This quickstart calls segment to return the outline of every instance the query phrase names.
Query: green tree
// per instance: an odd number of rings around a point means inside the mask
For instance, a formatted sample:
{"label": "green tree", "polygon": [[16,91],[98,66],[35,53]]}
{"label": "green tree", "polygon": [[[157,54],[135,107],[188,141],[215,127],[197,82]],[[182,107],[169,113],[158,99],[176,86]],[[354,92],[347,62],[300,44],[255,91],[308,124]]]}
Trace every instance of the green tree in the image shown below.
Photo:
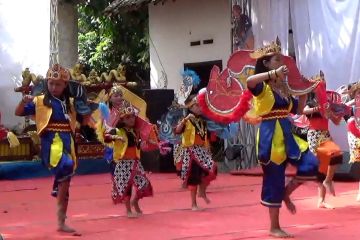
{"label": "green tree", "polygon": [[149,82],[149,53],[148,30],[148,13],[147,8],[143,8],[136,11],[119,13],[110,17],[104,15],[104,9],[110,4],[111,0],[89,0],[84,3],[78,5],[78,10],[79,16],[78,21],[79,33],[78,37],[79,45],[79,57],[82,62],[86,64],[88,69],[94,69],[98,72],[101,72],[116,68],[119,63],[124,63],[127,68],[127,78],[131,81],[136,81],[143,80]]}

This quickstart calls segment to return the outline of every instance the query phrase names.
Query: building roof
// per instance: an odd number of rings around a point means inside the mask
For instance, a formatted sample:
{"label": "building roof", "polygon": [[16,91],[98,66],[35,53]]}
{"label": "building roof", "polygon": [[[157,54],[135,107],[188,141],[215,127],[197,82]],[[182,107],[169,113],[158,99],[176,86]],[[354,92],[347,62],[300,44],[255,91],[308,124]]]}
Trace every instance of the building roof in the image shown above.
{"label": "building roof", "polygon": [[130,11],[138,9],[143,6],[151,3],[156,4],[160,3],[164,4],[167,0],[115,0],[105,9],[105,13],[108,15],[115,15],[122,11]]}

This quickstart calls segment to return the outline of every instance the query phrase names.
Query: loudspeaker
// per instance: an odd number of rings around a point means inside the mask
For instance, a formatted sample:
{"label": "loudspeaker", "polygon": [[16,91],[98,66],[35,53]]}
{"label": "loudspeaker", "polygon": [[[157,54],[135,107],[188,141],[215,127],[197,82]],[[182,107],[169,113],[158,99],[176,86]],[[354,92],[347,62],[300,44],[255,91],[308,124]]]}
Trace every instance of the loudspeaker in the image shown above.
{"label": "loudspeaker", "polygon": [[151,123],[156,124],[156,122],[160,119],[163,114],[167,112],[168,107],[170,107],[174,98],[174,90],[172,89],[145,89],[143,92],[143,97],[147,104],[147,116]]}
{"label": "loudspeaker", "polygon": [[353,163],[349,163],[349,154],[348,152],[344,152],[343,155],[343,162],[337,169],[335,173],[334,179],[336,180],[340,180],[359,181],[360,179],[360,162]]}
{"label": "loudspeaker", "polygon": [[225,150],[225,155],[227,159],[227,160],[232,161],[237,159],[242,160],[243,158],[243,154],[244,146],[240,144],[235,144],[231,146],[228,146]]}

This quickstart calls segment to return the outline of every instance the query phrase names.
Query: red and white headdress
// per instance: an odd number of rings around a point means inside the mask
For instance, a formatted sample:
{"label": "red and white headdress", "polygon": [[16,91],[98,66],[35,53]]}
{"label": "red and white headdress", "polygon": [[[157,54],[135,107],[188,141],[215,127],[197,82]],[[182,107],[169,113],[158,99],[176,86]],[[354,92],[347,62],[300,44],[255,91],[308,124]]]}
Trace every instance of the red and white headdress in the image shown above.
{"label": "red and white headdress", "polygon": [[63,67],[59,64],[55,64],[47,71],[46,78],[49,80],[61,81],[68,82],[70,79],[70,73],[67,69]]}

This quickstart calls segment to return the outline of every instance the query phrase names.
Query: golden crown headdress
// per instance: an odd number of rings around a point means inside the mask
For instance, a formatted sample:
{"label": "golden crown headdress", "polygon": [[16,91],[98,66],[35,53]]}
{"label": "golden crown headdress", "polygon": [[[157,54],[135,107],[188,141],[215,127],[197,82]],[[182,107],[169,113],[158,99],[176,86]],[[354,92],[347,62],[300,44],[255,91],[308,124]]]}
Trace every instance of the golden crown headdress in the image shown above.
{"label": "golden crown headdress", "polygon": [[58,81],[62,81],[66,82],[70,80],[70,72],[65,68],[58,64],[54,64],[47,72],[46,77],[47,79],[52,80]]}
{"label": "golden crown headdress", "polygon": [[123,96],[123,92],[121,87],[118,85],[114,85],[111,89],[109,95],[110,96],[114,94],[121,94],[119,95]]}
{"label": "golden crown headdress", "polygon": [[135,109],[135,113],[140,117],[144,119],[146,119],[146,102],[141,98],[126,88],[121,85],[122,84],[117,84],[112,87],[109,93],[109,98],[112,94],[116,93],[120,93],[122,95],[122,99],[132,104],[130,105]]}
{"label": "golden crown headdress", "polygon": [[119,110],[120,116],[120,118],[124,117],[128,115],[135,115],[136,113],[136,111],[133,105],[129,102],[125,100],[124,101],[123,99],[122,104]]}
{"label": "golden crown headdress", "polygon": [[354,97],[355,92],[359,90],[360,90],[360,81],[355,83],[350,87],[349,91],[348,91],[350,96],[353,97]]}
{"label": "golden crown headdress", "polygon": [[319,74],[312,76],[309,80],[314,82],[319,81],[325,81],[325,76],[322,70],[320,70]]}
{"label": "golden crown headdress", "polygon": [[260,48],[251,53],[250,52],[250,57],[254,59],[258,59],[263,57],[272,55],[276,53],[281,53],[281,44],[279,39],[277,36],[275,43],[273,40],[271,43]]}

